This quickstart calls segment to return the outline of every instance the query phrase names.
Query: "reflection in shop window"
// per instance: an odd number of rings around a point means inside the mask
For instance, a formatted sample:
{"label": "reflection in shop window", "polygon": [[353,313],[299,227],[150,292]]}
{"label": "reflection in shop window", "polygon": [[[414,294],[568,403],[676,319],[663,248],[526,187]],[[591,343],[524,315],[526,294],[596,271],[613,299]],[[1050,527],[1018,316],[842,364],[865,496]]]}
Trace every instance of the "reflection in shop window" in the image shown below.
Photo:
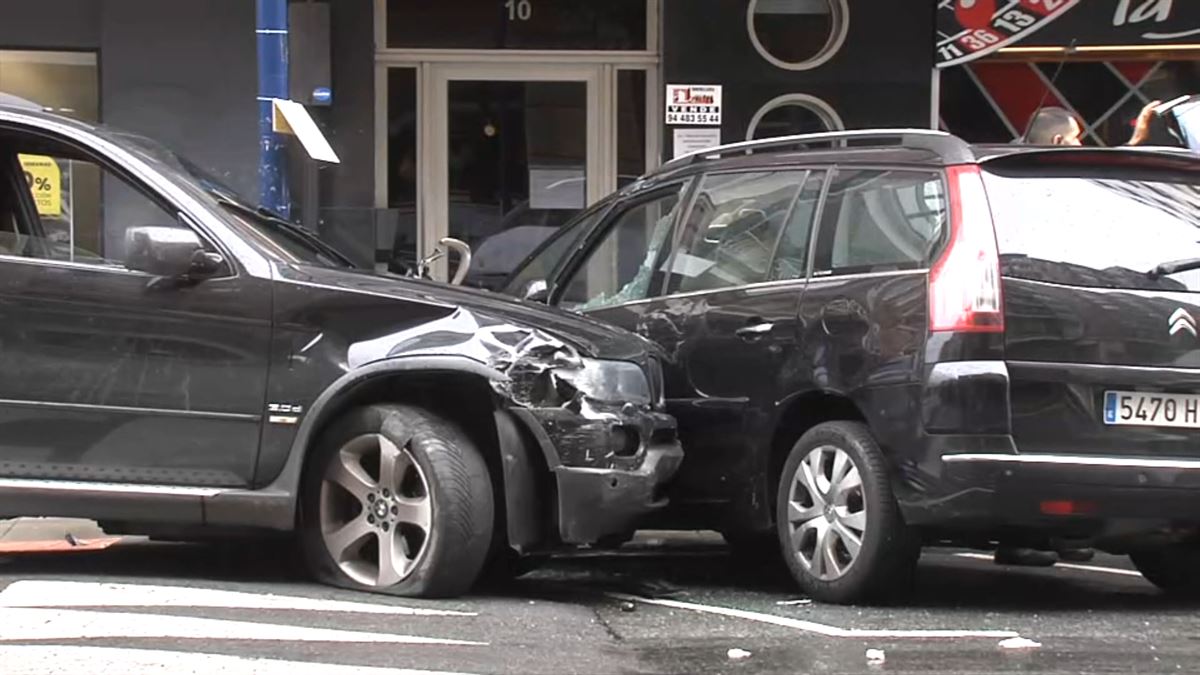
{"label": "reflection in shop window", "polygon": [[[63,251],[84,250],[99,253],[104,250],[103,233],[99,226],[100,174],[95,166],[32,154],[20,156],[23,173],[30,183],[38,213],[47,237]],[[0,50],[0,91],[35,103],[56,113],[93,123],[99,119],[99,99],[97,61],[95,53],[42,51]]]}

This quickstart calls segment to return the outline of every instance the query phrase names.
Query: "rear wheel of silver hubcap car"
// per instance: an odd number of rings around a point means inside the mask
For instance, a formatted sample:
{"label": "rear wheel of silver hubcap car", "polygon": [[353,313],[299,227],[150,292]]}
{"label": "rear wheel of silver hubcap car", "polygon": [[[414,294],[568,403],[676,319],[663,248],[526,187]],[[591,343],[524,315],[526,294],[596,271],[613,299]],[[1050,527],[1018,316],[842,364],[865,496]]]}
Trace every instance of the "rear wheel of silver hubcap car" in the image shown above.
{"label": "rear wheel of silver hubcap car", "polygon": [[366,434],[354,438],[341,447],[329,463],[322,481],[320,493],[320,522],[322,535],[328,554],[346,576],[361,584],[382,588],[392,586],[406,579],[417,567],[428,546],[434,516],[429,483],[409,444],[399,445],[382,434]]}
{"label": "rear wheel of silver hubcap car", "polygon": [[806,571],[821,581],[835,580],[846,574],[858,558],[867,526],[868,508],[860,472],[848,453],[836,446],[824,445],[810,451],[799,464],[791,479],[787,508],[788,528],[791,550]]}

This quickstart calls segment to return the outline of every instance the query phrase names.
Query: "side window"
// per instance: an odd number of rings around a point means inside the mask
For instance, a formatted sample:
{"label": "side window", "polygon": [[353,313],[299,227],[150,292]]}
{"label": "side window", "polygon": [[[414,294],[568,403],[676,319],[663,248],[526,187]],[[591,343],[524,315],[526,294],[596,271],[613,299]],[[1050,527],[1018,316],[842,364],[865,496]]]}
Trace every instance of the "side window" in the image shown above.
{"label": "side window", "polygon": [[810,173],[790,213],[778,246],[771,273],[771,280],[787,280],[803,278],[807,273],[810,246],[822,189],[827,174],[823,170]]}
{"label": "side window", "polygon": [[626,209],[618,215],[603,237],[589,253],[587,259],[572,275],[560,300],[561,306],[578,311],[590,310],[648,298],[662,286],[661,259],[666,247],[687,185],[679,186]]}
{"label": "side window", "polygon": [[[183,227],[178,218],[133,185],[125,178],[72,149],[42,139],[17,137],[7,141],[16,151],[18,178],[15,184],[27,190],[30,199],[18,226],[23,241],[8,254],[109,266],[122,266],[125,256],[125,233],[129,228],[138,226]],[[0,222],[0,230],[8,229]]]}
{"label": "side window", "polygon": [[808,172],[803,170],[715,174],[704,177],[671,257],[667,294],[711,290],[760,282],[768,279],[773,254],[796,196]]}
{"label": "side window", "polygon": [[947,228],[947,202],[941,173],[900,170],[839,170],[833,180],[822,219],[819,253],[814,272],[844,274],[919,269],[928,265],[932,252],[942,240]]}
{"label": "side window", "polygon": [[523,296],[530,283],[540,280],[550,282],[550,276],[579,240],[594,228],[601,218],[607,211],[607,206],[602,206],[569,223],[536,250],[531,255],[516,271],[506,283],[504,293],[519,297]]}

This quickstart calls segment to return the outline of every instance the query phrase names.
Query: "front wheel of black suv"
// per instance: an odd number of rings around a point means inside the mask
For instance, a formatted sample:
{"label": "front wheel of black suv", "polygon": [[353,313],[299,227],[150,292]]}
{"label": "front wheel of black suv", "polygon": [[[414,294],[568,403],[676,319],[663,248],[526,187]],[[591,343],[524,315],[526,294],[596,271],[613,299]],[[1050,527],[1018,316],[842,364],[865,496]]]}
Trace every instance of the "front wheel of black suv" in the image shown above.
{"label": "front wheel of black suv", "polygon": [[300,538],[309,567],[320,581],[337,586],[414,597],[448,597],[465,593],[480,575],[491,544],[494,514],[493,491],[485,460],[459,427],[428,410],[404,405],[375,405],[349,411],[322,434],[302,482]]}
{"label": "front wheel of black suv", "polygon": [[1176,544],[1168,547],[1135,552],[1130,554],[1132,562],[1144,578],[1167,593],[1189,599],[1200,598],[1200,546]]}
{"label": "front wheel of black suv", "polygon": [[884,457],[866,425],[855,422],[828,422],[812,428],[795,444],[784,466],[777,496],[777,529],[781,548],[793,577],[810,597],[819,601],[841,604],[865,603],[898,597],[910,590],[920,549],[919,540],[904,522],[892,492]]}

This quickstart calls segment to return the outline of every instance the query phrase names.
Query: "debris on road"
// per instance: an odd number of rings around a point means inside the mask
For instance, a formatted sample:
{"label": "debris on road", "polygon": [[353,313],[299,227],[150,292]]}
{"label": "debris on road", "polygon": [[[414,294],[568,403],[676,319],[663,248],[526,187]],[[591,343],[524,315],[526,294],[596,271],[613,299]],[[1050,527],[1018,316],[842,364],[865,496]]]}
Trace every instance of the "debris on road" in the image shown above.
{"label": "debris on road", "polygon": [[732,648],[727,651],[727,657],[732,660],[738,660],[748,658],[753,654],[751,652],[738,648]]}
{"label": "debris on road", "polygon": [[782,606],[802,606],[811,605],[813,601],[807,598],[798,599],[781,601],[777,601],[775,605]]}
{"label": "debris on road", "polygon": [[1017,650],[1026,649],[1033,649],[1041,647],[1042,644],[1033,640],[1022,637],[1013,637],[1002,641],[997,645],[1003,649]]}
{"label": "debris on road", "polygon": [[869,665],[881,665],[885,663],[886,659],[885,651],[880,649],[867,649],[865,653],[866,659]]}
{"label": "debris on road", "polygon": [[623,601],[619,604],[621,612],[631,612],[635,611],[636,607],[635,603],[630,601]]}

